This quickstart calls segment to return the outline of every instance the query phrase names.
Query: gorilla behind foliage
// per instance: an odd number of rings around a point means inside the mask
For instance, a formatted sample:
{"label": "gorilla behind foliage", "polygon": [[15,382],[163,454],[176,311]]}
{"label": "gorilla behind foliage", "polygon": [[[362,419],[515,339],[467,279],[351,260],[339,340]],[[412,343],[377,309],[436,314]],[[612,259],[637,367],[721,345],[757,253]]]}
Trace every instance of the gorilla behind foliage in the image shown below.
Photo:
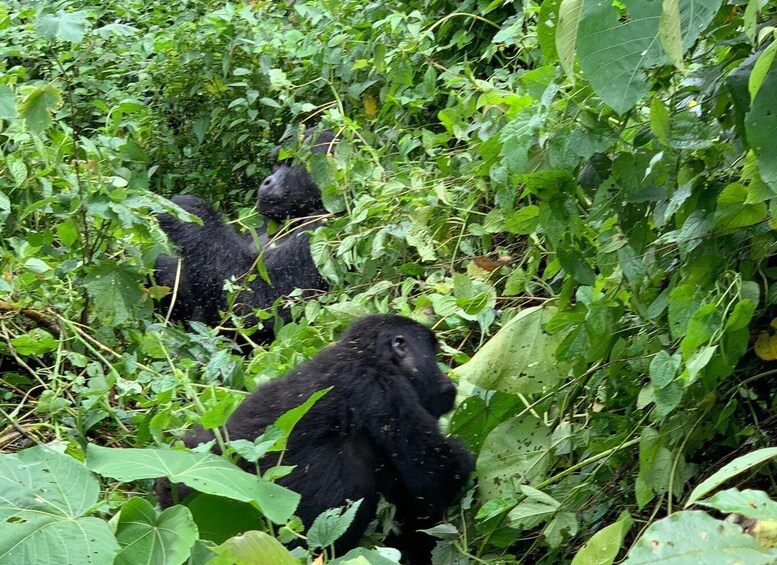
{"label": "gorilla behind foliage", "polygon": [[[223,289],[224,280],[234,277],[243,280],[250,272],[257,275],[246,290],[239,293],[235,304],[237,313],[246,314],[255,308],[269,308],[278,297],[287,295],[297,288],[306,290],[303,296],[311,296],[317,291],[326,291],[328,286],[317,270],[310,254],[308,230],[314,230],[320,223],[316,221],[309,222],[281,238],[271,238],[264,229],[259,234],[262,258],[270,279],[270,285],[259,278],[255,267],[260,252],[250,238],[239,234],[224,222],[208,202],[196,196],[174,196],[172,201],[203,220],[203,224],[181,222],[169,214],[159,216],[160,226],[179,249],[179,258],[161,255],[155,265],[157,283],[174,289],[178,281],[177,294],[170,316],[174,321],[192,320],[215,326],[221,319],[219,312],[228,309],[227,296]],[[289,160],[278,161],[280,148],[273,150],[274,170],[262,183],[257,194],[260,213],[273,220],[280,221],[325,213],[320,191],[304,165],[292,165]],[[315,139],[311,154],[324,154],[330,151],[336,139],[331,131],[323,131],[317,135],[313,127],[305,132],[305,140]],[[260,340],[270,340],[272,331],[265,327],[254,336]],[[160,306],[165,315],[169,310],[172,297],[167,297]],[[180,276],[176,277],[179,259],[182,263]],[[281,316],[288,321],[288,311],[282,311]],[[249,320],[252,326],[257,320]]]}
{"label": "gorilla behind foliage", "polygon": [[[293,165],[289,159],[279,160],[280,147],[276,147],[271,154],[273,165],[272,173],[264,179],[258,190],[257,198],[260,212],[263,216],[280,222],[290,218],[297,218],[322,214],[326,212],[321,199],[321,190],[315,183],[304,165]],[[316,128],[309,128],[305,133],[305,140],[309,141],[316,137],[310,149],[311,155],[331,153],[336,142],[334,134],[327,129],[316,135]]]}
{"label": "gorilla behind foliage", "polygon": [[[379,493],[395,504],[402,533],[386,542],[404,551],[403,563],[429,563],[434,539],[416,530],[431,527],[444,518],[446,508],[456,500],[474,467],[473,456],[459,441],[442,436],[437,419],[454,407],[455,388],[447,376],[440,371],[435,359],[438,347],[434,332],[407,318],[393,315],[371,315],[354,322],[340,340],[282,378],[263,385],[247,397],[227,421],[228,438],[254,440],[282,414],[304,402],[313,392],[332,387],[296,425],[287,443],[283,463],[296,466],[292,473],[277,482],[301,494],[301,503],[296,512],[307,528],[322,511],[362,499],[354,522],[334,546],[338,555],[354,547],[375,515]],[[213,439],[213,432],[197,428],[187,434],[184,441],[190,448]],[[163,507],[173,503],[168,481],[159,481],[158,490]],[[270,454],[258,462],[263,472],[277,463],[277,454]],[[254,464],[242,460],[238,463],[249,472],[255,470]],[[179,492],[183,497],[192,490],[179,486]]]}
{"label": "gorilla behind foliage", "polygon": [[[161,227],[179,250],[182,274],[179,281],[177,301],[173,311],[176,319],[188,319],[211,325],[217,325],[221,318],[219,312],[228,310],[228,297],[224,287],[224,281],[233,277],[247,287],[235,293],[234,312],[245,316],[256,308],[270,308],[278,297],[290,295],[297,288],[303,289],[303,297],[310,297],[317,291],[325,290],[327,286],[317,269],[310,253],[309,233],[297,232],[287,236],[277,245],[266,246],[261,253],[249,239],[239,234],[224,222],[210,203],[193,195],[174,196],[172,201],[188,212],[199,217],[204,225],[193,222],[182,222],[168,214],[161,214],[158,219]],[[175,282],[176,260],[162,255],[155,266],[160,284]],[[270,280],[270,285],[259,276],[256,267],[260,253]],[[266,340],[272,337],[271,328],[265,328],[256,333],[258,339]],[[249,274],[255,275],[252,281],[246,281]],[[259,320],[249,319],[249,324],[254,325]],[[281,315],[288,319],[288,313],[282,310]]]}

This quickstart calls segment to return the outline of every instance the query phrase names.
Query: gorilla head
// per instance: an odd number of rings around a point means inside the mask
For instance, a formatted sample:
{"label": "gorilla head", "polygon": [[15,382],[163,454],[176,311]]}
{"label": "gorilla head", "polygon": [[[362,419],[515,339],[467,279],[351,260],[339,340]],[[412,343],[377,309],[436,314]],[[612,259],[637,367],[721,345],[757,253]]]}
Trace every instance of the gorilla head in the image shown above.
{"label": "gorilla head", "polygon": [[[325,212],[321,197],[321,191],[311,177],[304,165],[293,165],[290,159],[278,160],[280,148],[276,148],[270,156],[274,163],[272,173],[264,179],[258,190],[258,202],[260,214],[279,222],[289,218],[296,218],[324,213]],[[334,134],[329,129],[318,133],[314,127],[305,131],[305,141],[313,141],[310,154],[326,154],[331,152],[336,142]]]}

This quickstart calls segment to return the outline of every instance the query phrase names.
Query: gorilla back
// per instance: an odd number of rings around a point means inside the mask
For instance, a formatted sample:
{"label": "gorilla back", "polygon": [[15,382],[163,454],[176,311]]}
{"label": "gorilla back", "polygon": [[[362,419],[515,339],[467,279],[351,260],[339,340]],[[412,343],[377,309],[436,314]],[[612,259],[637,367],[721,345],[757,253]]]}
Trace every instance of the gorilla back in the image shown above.
{"label": "gorilla back", "polygon": [[[416,530],[430,527],[443,519],[446,508],[456,500],[474,466],[472,454],[458,441],[441,435],[437,418],[452,409],[456,388],[436,364],[437,341],[432,331],[409,319],[392,315],[371,315],[357,320],[338,342],[322,351],[283,378],[264,385],[249,395],[231,416],[226,425],[230,439],[255,439],[282,414],[305,401],[313,392],[332,387],[297,424],[288,441],[283,463],[297,466],[291,474],[277,481],[302,495],[297,513],[307,528],[322,511],[361,499],[355,520],[335,546],[338,554],[354,547],[375,515],[379,493],[395,504],[402,533],[390,542],[405,553],[404,563],[428,563],[434,539]],[[196,429],[188,433],[184,441],[191,448],[214,437],[211,431]],[[259,462],[263,471],[277,463],[276,457],[267,456]],[[160,498],[165,505],[170,503],[169,485],[164,482]],[[244,461],[240,465],[251,471],[254,466]]]}
{"label": "gorilla back", "polygon": [[[261,254],[271,285],[258,276],[246,284],[246,289],[237,292],[233,308],[236,313],[247,316],[256,308],[270,308],[279,297],[286,296],[298,288],[304,289],[303,297],[309,297],[317,291],[326,290],[327,286],[312,260],[308,233],[299,231],[285,237],[277,244],[268,245],[260,252],[252,242],[225,224],[211,204],[193,195],[173,196],[172,201],[188,212],[199,217],[204,225],[191,222],[182,222],[168,214],[161,214],[158,219],[161,227],[179,250],[181,265],[178,299],[172,314],[178,319],[188,319],[215,326],[221,319],[219,312],[228,309],[228,297],[224,287],[224,281],[233,277],[244,282],[249,274],[256,273],[256,265]],[[177,262],[161,255],[155,266],[160,284],[174,284]],[[259,332],[259,339],[268,339],[273,335],[270,329],[264,329]],[[288,320],[288,313],[284,309],[280,315]],[[255,324],[258,320],[251,318],[248,323]]]}

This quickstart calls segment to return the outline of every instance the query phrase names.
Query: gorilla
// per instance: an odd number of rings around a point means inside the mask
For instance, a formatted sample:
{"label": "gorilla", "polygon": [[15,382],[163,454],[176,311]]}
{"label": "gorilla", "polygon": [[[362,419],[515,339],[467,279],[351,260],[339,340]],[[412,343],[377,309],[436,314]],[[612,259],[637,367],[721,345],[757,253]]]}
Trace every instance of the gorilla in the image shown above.
{"label": "gorilla", "polygon": [[[210,325],[217,325],[221,319],[221,312],[229,310],[228,294],[224,289],[224,281],[233,277],[246,287],[236,293],[232,311],[240,315],[249,315],[248,324],[255,325],[259,321],[250,313],[257,308],[270,308],[279,297],[290,295],[297,288],[303,289],[303,299],[312,296],[318,291],[326,290],[327,284],[318,272],[310,253],[308,231],[289,234],[277,245],[267,245],[260,251],[252,241],[241,235],[225,223],[210,203],[194,195],[174,196],[171,201],[202,220],[202,225],[192,222],[182,222],[167,213],[158,217],[159,225],[179,250],[181,265],[181,275],[178,281],[178,296],[172,311],[173,319],[198,321]],[[159,283],[175,288],[178,259],[161,255],[155,266]],[[256,267],[260,255],[270,280],[270,285],[259,276]],[[262,341],[272,339],[272,329],[262,327],[255,336]],[[289,313],[284,309],[279,315],[288,320]],[[256,276],[251,280],[246,279],[252,272]]]}
{"label": "gorilla", "polygon": [[[271,159],[274,163],[272,173],[264,179],[258,190],[257,198],[260,213],[270,219],[281,222],[287,219],[326,214],[321,197],[321,190],[315,183],[304,165],[293,165],[289,159],[279,160],[280,147],[276,147],[271,154]],[[330,154],[336,142],[335,134],[327,129],[316,136],[316,128],[310,128],[305,131],[305,140],[316,139],[310,149],[310,154]]]}
{"label": "gorilla", "polygon": [[[305,401],[313,392],[332,387],[297,424],[289,437],[283,463],[296,466],[292,473],[277,481],[302,496],[296,513],[307,528],[324,510],[345,505],[347,501],[363,500],[350,527],[334,545],[338,555],[354,547],[375,515],[379,494],[394,504],[402,532],[386,542],[404,552],[403,563],[429,563],[435,539],[417,530],[431,527],[444,518],[446,508],[456,500],[474,467],[473,456],[460,441],[442,436],[437,419],[453,408],[455,392],[452,382],[439,368],[434,357],[440,348],[432,331],[410,319],[395,315],[370,315],[355,321],[341,339],[280,379],[262,385],[242,402],[225,424],[230,439],[254,440],[281,415]],[[212,440],[213,432],[196,427],[183,438],[189,448]],[[163,508],[173,503],[170,482],[160,480],[157,491]],[[258,462],[262,473],[277,463],[277,455],[269,454]],[[255,464],[240,460],[239,465],[247,471],[255,471]],[[184,497],[192,490],[178,484],[179,493]]]}
{"label": "gorilla", "polygon": [[[162,301],[161,308],[174,321],[192,320],[215,326],[221,319],[219,312],[228,309],[228,298],[223,288],[225,279],[233,277],[244,281],[248,273],[256,273],[257,260],[260,254],[270,279],[270,284],[258,277],[248,283],[248,289],[239,293],[235,305],[235,312],[248,315],[254,308],[270,308],[278,297],[289,295],[296,288],[304,289],[303,297],[309,297],[329,287],[320,275],[310,255],[308,230],[313,230],[319,225],[318,221],[308,222],[281,238],[271,238],[265,229],[258,234],[259,248],[250,237],[241,235],[224,223],[211,205],[198,197],[182,195],[173,197],[172,201],[188,212],[199,217],[204,224],[181,222],[169,214],[159,215],[160,226],[179,249],[179,259],[162,254],[155,263],[156,282],[177,291],[174,303],[171,295]],[[277,221],[325,214],[320,188],[314,182],[304,165],[294,165],[288,160],[278,160],[280,149],[276,148],[272,154],[274,164],[272,173],[260,184],[257,196],[260,213],[267,218]],[[310,152],[315,155],[330,152],[335,142],[335,135],[329,130],[317,134],[313,127],[304,132],[306,141],[314,140]],[[272,339],[272,330],[264,327],[254,336],[261,341]],[[279,315],[288,322],[289,313],[284,309]],[[257,319],[251,318],[248,323],[255,326]]]}

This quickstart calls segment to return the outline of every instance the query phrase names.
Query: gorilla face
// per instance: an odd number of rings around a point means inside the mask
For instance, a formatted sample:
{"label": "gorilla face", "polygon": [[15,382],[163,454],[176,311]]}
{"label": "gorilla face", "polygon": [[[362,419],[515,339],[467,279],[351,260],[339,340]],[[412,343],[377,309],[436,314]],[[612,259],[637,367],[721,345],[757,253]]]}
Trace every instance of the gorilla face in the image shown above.
{"label": "gorilla face", "polygon": [[[276,147],[271,156],[274,162],[272,173],[264,179],[258,191],[258,200],[259,210],[261,214],[276,221],[282,221],[288,218],[295,218],[319,214],[324,212],[320,189],[313,180],[304,165],[293,165],[290,160],[278,160],[280,150]],[[314,145],[310,149],[311,154],[325,154],[332,151],[335,141],[334,134],[329,130],[318,133],[311,127],[305,133],[305,140],[309,141],[315,137]]]}

